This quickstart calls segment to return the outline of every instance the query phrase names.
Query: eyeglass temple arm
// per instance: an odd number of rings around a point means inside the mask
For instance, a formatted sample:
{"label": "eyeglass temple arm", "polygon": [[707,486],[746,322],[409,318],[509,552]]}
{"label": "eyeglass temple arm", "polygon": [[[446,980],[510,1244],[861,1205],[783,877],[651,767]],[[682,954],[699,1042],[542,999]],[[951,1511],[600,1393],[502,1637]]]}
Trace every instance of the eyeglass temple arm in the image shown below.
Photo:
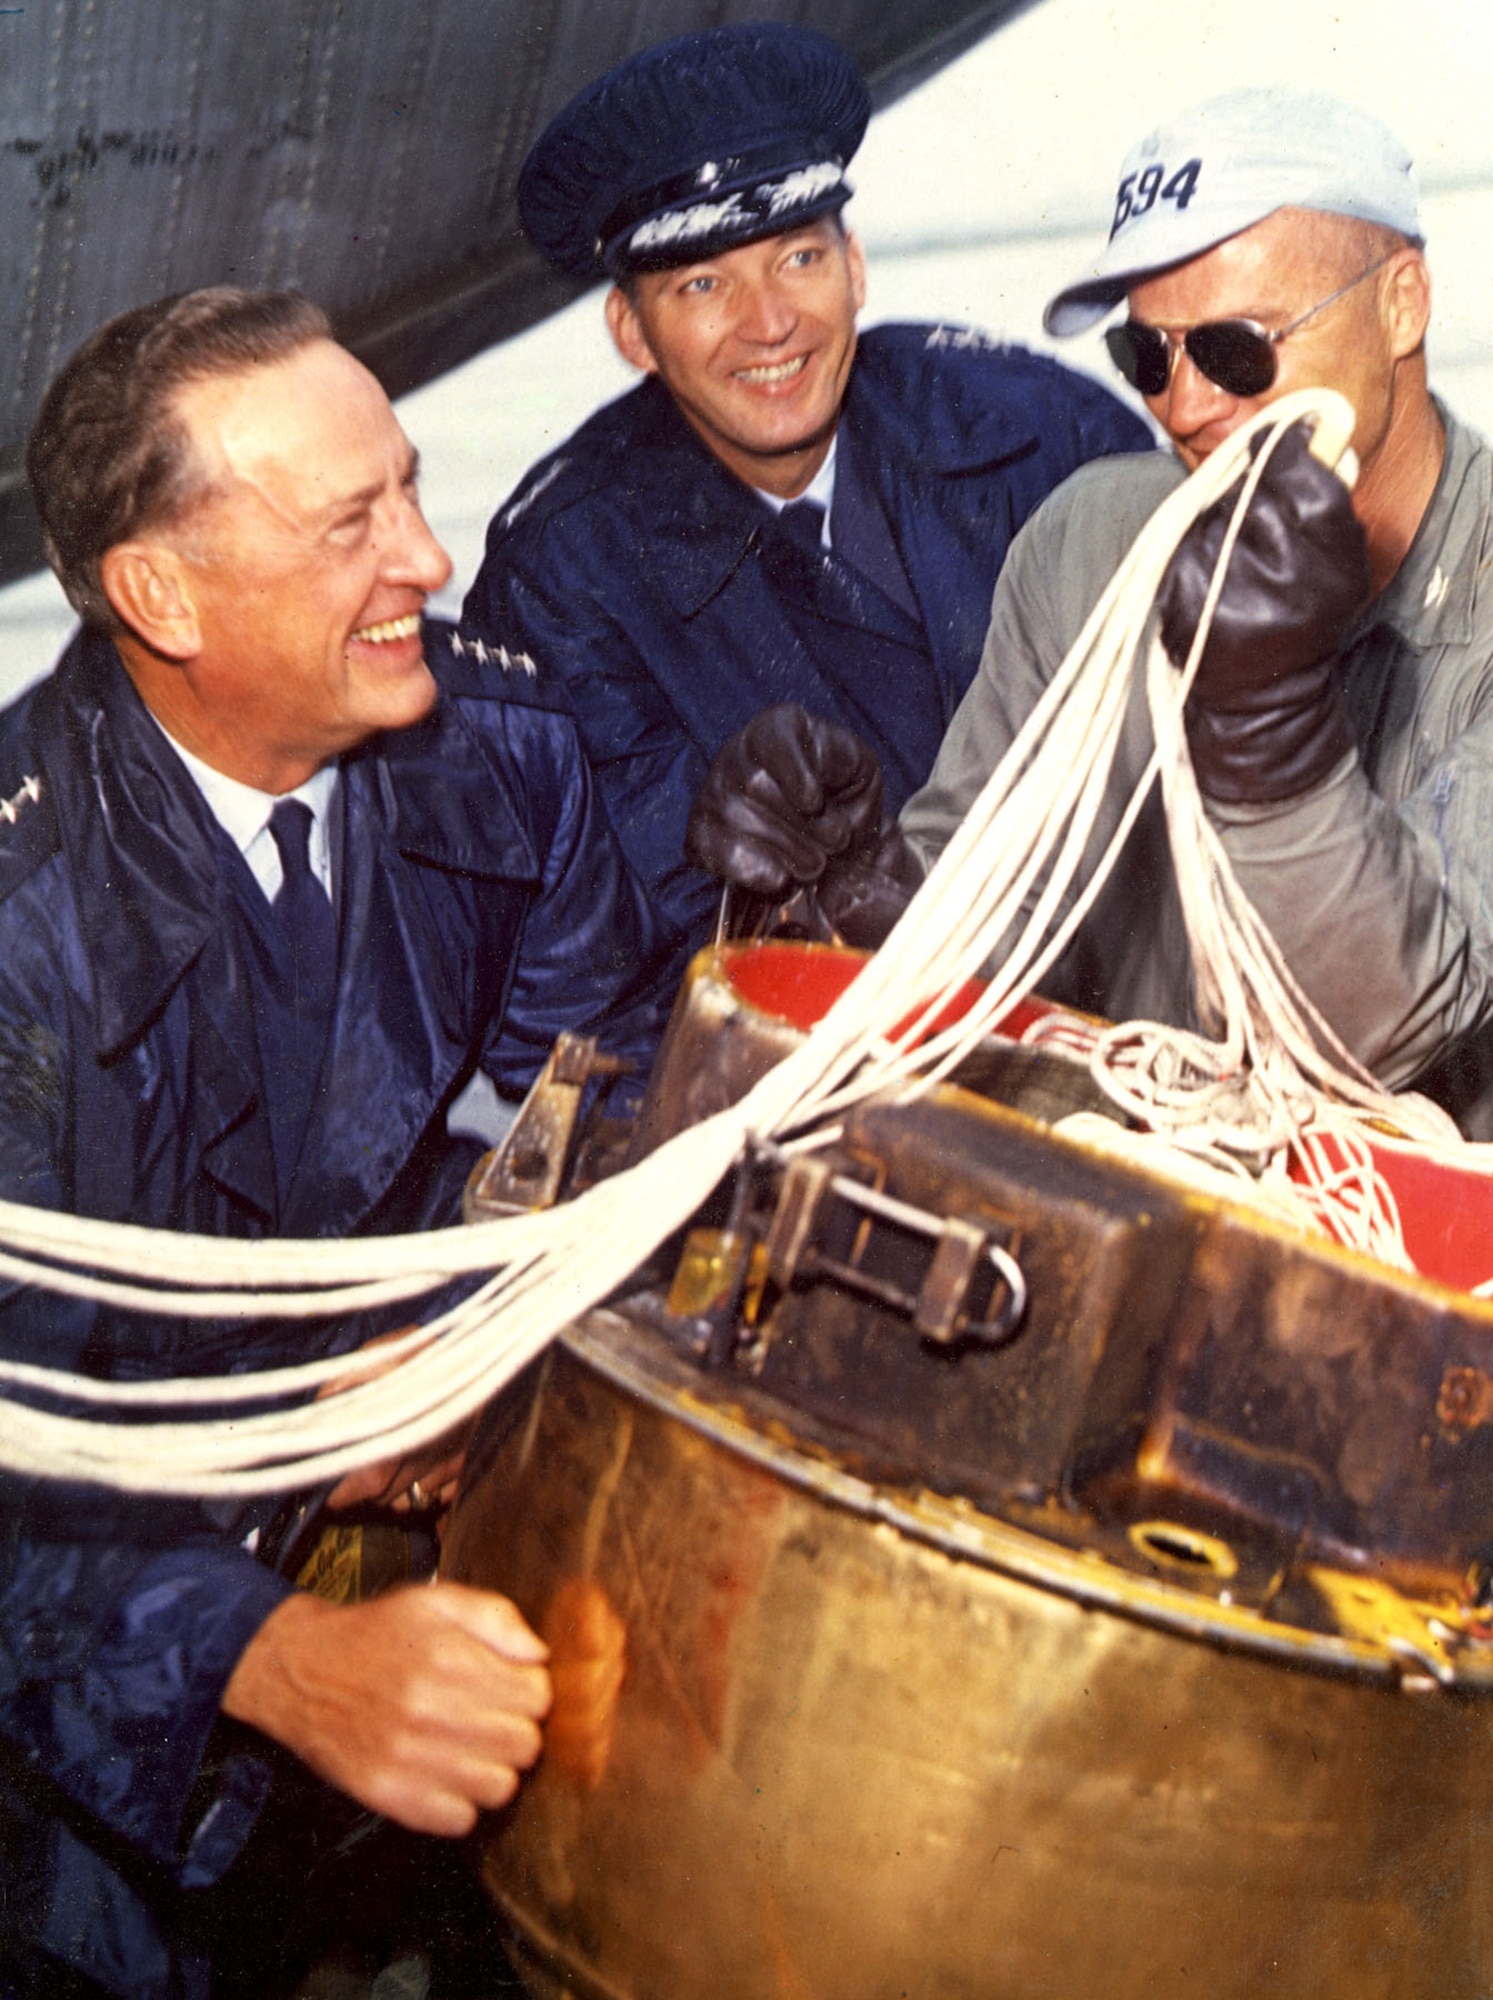
{"label": "eyeglass temple arm", "polygon": [[1398,246],[1375,261],[1342,286],[1282,328],[1270,332],[1268,336],[1274,345],[1279,343],[1379,271],[1398,253]]}

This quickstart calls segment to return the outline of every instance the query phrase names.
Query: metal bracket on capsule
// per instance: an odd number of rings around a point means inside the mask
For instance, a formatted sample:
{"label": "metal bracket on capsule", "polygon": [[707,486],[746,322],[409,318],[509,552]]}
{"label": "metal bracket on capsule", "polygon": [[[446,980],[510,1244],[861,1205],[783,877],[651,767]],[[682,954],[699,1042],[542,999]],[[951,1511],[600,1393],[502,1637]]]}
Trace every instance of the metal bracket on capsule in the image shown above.
{"label": "metal bracket on capsule", "polygon": [[[969,1340],[987,1346],[1001,1346],[1017,1332],[1027,1307],[1027,1285],[1019,1264],[984,1228],[958,1217],[942,1217],[857,1182],[811,1154],[783,1158],[783,1177],[776,1208],[764,1241],[769,1277],[785,1290],[798,1278],[823,1277],[909,1318],[919,1336],[947,1347]],[[839,1258],[824,1248],[823,1235],[830,1202],[840,1202],[869,1220],[922,1238],[934,1246],[916,1292],[867,1270],[861,1257]],[[992,1272],[992,1294],[978,1315],[970,1313],[969,1302],[984,1265]]]}
{"label": "metal bracket on capsule", "polygon": [[502,1142],[479,1159],[469,1178],[464,1199],[464,1218],[472,1223],[551,1207],[559,1197],[578,1142],[587,1087],[596,1080],[611,1081],[634,1070],[633,1062],[599,1052],[595,1038],[562,1031]]}
{"label": "metal bracket on capsule", "polygon": [[[967,1342],[995,1348],[1015,1337],[1026,1312],[1029,1288],[1012,1252],[995,1242],[992,1230],[962,1218],[941,1216],[886,1194],[810,1153],[790,1154],[769,1142],[753,1138],[743,1152],[724,1228],[696,1227],[688,1233],[668,1295],[668,1312],[676,1328],[689,1330],[685,1343],[712,1366],[722,1366],[741,1348],[752,1345],[764,1294],[771,1288],[784,1293],[800,1281],[827,1280],[910,1320],[917,1335],[950,1351]],[[909,1280],[870,1269],[871,1254],[900,1233],[932,1246],[919,1273]],[[754,1193],[763,1168],[779,1177],[770,1212],[759,1208]]]}

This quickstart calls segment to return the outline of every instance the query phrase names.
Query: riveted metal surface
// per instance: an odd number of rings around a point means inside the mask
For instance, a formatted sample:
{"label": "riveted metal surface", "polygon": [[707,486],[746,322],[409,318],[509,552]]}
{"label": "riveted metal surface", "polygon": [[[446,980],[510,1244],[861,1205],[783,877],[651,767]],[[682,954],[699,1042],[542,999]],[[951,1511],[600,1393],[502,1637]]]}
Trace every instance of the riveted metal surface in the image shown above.
{"label": "riveted metal surface", "polygon": [[[552,1644],[557,1692],[551,1756],[481,1840],[487,1885],[523,1940],[536,1992],[644,2000],[1030,2000],[1034,1997],[1405,2000],[1493,1991],[1489,1764],[1493,1647],[1487,1551],[1492,1306],[1299,1235],[1054,1133],[1048,1121],[1090,1088],[1082,1070],[994,1043],[923,1100],[872,1099],[843,1115],[803,1175],[760,1146],[635,1290],[572,1327],[526,1385],[491,1411],[445,1551],[446,1572],[511,1595]],[[697,960],[649,1093],[644,1145],[742,1094],[854,971],[842,958],[771,947],[772,954]],[[946,1224],[1013,1257],[1028,1293],[1020,1323],[998,1343],[918,1337],[929,1241]]]}
{"label": "riveted metal surface", "polygon": [[766,9],[756,0],[646,0],[605,8],[583,0],[265,0],[251,7],[214,0],[154,0],[150,7],[103,6],[96,0],[51,0],[49,5],[6,8],[0,22],[0,200],[8,223],[0,253],[0,300],[7,337],[0,359],[0,577],[43,561],[21,475],[21,450],[47,381],[65,356],[107,316],[157,296],[213,282],[302,287],[321,304],[394,394],[429,380],[572,298],[579,288],[548,270],[519,234],[513,199],[520,163],[543,125],[584,84],[640,47],[685,30],[776,14],[826,29],[859,57],[878,102],[886,102],[1030,0],[805,0]]}
{"label": "riveted metal surface", "polygon": [[[1492,1302],[1399,1271],[1066,1137],[1052,1123],[1094,1089],[1084,1067],[1042,1050],[991,1041],[957,1072],[958,1081],[911,1102],[872,1098],[842,1117],[836,1141],[817,1155],[827,1172],[857,1176],[884,1197],[985,1232],[1019,1265],[1028,1299],[1017,1336],[982,1353],[949,1353],[944,1367],[844,1285],[781,1283],[727,1354],[828,1444],[888,1478],[915,1478],[993,1509],[1063,1498],[1101,1520],[1172,1516],[1198,1530],[1253,1544],[1262,1581],[1299,1558],[1371,1569],[1413,1594],[1460,1591],[1470,1568],[1493,1569]],[[854,961],[818,948],[774,946],[762,954],[703,954],[693,967],[651,1084],[641,1143],[648,1145],[739,1096],[802,1035],[804,1025],[854,970]],[[1466,1204],[1467,1227],[1481,1239],[1490,1221],[1489,1182],[1448,1174],[1441,1200]],[[815,1257],[800,1245],[795,1262],[811,1275]]]}
{"label": "riveted metal surface", "polygon": [[608,1606],[624,1636],[624,1675],[600,1713],[580,1695],[561,1715],[566,1740],[604,1740],[605,1764],[545,1766],[481,1833],[485,1880],[558,1991],[658,2000],[816,1996],[816,2000],[1013,2000],[1101,1993],[1109,2000],[1279,1995],[1384,2000],[1479,1993],[1493,1976],[1489,1931],[1488,1708],[1476,1697],[1403,1691],[1375,1640],[1306,1635],[1083,1551],[1063,1551],[948,1500],[862,1488],[769,1421],[750,1419],[623,1319],[597,1314],[550,1361],[458,1513],[445,1554],[446,1573],[504,1591],[544,1630],[556,1599],[581,1581]]}

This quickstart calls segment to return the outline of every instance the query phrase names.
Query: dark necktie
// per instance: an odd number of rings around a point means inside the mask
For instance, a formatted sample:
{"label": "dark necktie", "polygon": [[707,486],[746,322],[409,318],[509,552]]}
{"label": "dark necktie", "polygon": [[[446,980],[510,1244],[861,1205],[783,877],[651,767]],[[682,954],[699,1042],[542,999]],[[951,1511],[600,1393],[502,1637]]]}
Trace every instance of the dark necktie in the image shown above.
{"label": "dark necktie", "polygon": [[816,501],[803,497],[790,503],[780,510],[778,520],[780,529],[808,553],[819,556],[824,553],[822,535],[826,509]]}
{"label": "dark necktie", "polygon": [[336,928],[330,898],[310,866],[309,837],[313,819],[311,808],[298,799],[282,799],[273,809],[268,825],[280,854],[285,879],[271,906],[290,947],[295,979],[294,1002],[297,1012],[308,1014],[310,1023],[320,1023],[329,1005],[335,980]]}

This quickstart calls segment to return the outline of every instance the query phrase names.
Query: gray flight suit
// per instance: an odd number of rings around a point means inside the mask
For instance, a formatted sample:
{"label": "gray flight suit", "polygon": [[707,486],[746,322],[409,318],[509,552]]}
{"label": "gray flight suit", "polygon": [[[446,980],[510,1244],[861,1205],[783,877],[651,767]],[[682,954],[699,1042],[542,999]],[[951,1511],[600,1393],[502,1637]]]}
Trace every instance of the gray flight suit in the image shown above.
{"label": "gray flight suit", "polygon": [[[1401,570],[1359,618],[1341,657],[1355,748],[1324,781],[1296,797],[1266,805],[1208,806],[1241,884],[1268,924],[1296,978],[1350,1048],[1389,1086],[1427,1089],[1477,1138],[1493,1137],[1493,508],[1493,452],[1445,411],[1448,447],[1432,500]],[[1018,535],[1002,572],[979,670],[950,727],[929,780],[902,811],[902,827],[931,864],[1039,697],[1138,531],[1183,474],[1175,462],[1144,457],[1096,462],[1073,475]],[[1103,893],[1045,987],[1053,996],[1108,1016],[1195,1024],[1189,959],[1159,793],[1150,798]],[[1134,688],[1091,859],[1116,821],[1151,751],[1143,690]]]}

